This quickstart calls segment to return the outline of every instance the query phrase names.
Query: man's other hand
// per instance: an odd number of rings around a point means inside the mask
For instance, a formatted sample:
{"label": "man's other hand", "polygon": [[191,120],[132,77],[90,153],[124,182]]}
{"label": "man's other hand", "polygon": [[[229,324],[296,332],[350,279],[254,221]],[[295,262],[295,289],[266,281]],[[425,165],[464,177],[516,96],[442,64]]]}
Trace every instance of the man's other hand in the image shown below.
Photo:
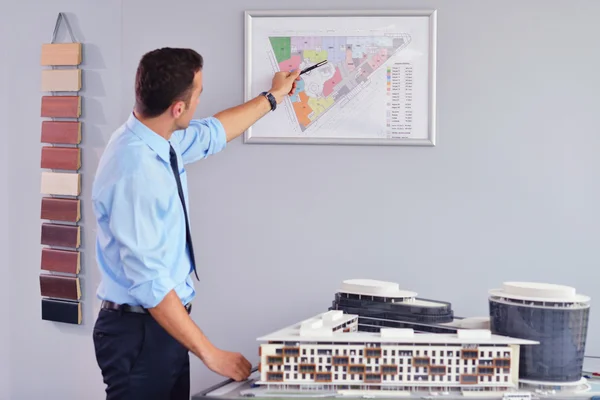
{"label": "man's other hand", "polygon": [[301,70],[299,69],[294,71],[290,72],[281,71],[276,73],[273,78],[272,83],[272,87],[270,91],[275,98],[278,104],[281,103],[286,95],[293,95],[296,89],[297,82],[301,79],[299,77]]}
{"label": "man's other hand", "polygon": [[239,381],[245,380],[249,377],[251,370],[251,363],[240,353],[226,351],[215,348],[203,357],[203,361],[208,368],[214,372],[223,376]]}

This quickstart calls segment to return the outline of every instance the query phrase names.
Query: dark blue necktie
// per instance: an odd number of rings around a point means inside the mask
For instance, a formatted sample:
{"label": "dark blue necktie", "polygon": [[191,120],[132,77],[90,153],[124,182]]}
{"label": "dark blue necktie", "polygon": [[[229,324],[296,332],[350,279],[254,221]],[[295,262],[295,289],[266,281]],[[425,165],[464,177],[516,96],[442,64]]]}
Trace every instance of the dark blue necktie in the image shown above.
{"label": "dark blue necktie", "polygon": [[177,157],[175,151],[170,144],[170,163],[177,183],[178,191],[184,213],[186,226],[186,241],[189,251],[191,261],[196,277],[199,281],[198,275],[196,271],[196,267],[191,235],[188,220],[187,209],[185,203],[183,191],[180,179]]}

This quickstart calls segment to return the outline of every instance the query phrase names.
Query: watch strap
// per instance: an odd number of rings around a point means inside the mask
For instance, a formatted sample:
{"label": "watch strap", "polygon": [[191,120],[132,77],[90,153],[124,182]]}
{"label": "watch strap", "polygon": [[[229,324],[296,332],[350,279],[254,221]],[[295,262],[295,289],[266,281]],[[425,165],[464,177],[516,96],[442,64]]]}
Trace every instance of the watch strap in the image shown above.
{"label": "watch strap", "polygon": [[270,104],[271,108],[271,112],[272,111],[276,110],[277,104],[275,97],[269,92],[262,92],[261,95],[265,96],[268,100]]}

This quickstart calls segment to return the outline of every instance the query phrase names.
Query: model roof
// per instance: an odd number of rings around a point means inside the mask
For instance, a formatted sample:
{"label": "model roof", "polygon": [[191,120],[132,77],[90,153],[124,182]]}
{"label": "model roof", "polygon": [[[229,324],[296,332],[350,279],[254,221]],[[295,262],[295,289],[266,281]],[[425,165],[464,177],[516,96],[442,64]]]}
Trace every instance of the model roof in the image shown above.
{"label": "model roof", "polygon": [[397,283],[370,279],[350,279],[342,282],[342,285],[339,291],[341,292],[353,294],[392,298],[413,298],[417,296],[416,292],[401,290]]}
{"label": "model roof", "polygon": [[459,329],[456,334],[420,333],[415,333],[413,329],[383,328],[378,333],[370,332],[333,332],[332,327],[337,326],[340,322],[332,323],[333,316],[338,321],[349,321],[359,316],[351,314],[343,314],[343,318],[336,314],[332,314],[340,311],[329,311],[274,332],[258,338],[257,341],[310,342],[371,343],[443,344],[539,344],[539,342],[491,334],[490,330],[476,329]]}
{"label": "model roof", "polygon": [[524,301],[550,302],[563,303],[586,303],[591,300],[588,296],[577,294],[575,288],[568,286],[544,283],[532,282],[504,282],[501,289],[493,289],[489,291],[490,295],[500,297]]}

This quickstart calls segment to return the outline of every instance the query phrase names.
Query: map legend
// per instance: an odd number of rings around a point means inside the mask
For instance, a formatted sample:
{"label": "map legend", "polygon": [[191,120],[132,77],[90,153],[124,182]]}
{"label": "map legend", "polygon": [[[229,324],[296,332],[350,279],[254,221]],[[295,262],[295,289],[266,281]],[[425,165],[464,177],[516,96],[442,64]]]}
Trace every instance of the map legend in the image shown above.
{"label": "map legend", "polygon": [[386,122],[388,137],[408,137],[412,132],[413,112],[412,108],[413,96],[413,76],[412,65],[408,63],[396,63],[387,68],[387,82],[386,93],[388,97],[386,117]]}

